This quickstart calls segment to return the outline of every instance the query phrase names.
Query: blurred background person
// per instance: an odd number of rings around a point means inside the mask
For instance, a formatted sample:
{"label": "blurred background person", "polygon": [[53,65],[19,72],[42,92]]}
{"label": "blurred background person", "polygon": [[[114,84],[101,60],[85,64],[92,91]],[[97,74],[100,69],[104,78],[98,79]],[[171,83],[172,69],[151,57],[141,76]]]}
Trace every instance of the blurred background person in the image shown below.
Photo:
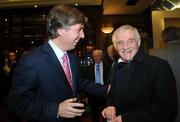
{"label": "blurred background person", "polygon": [[5,63],[3,68],[4,72],[5,73],[3,74],[8,76],[10,72],[12,65],[16,64],[17,60],[16,61],[17,57],[16,52],[12,51],[9,51],[6,56],[5,59]]}
{"label": "blurred background person", "polygon": [[2,84],[3,93],[4,95],[4,99],[7,97],[9,90],[11,82],[11,70],[17,62],[17,56],[15,51],[6,51],[8,52],[3,55],[5,55],[4,60],[4,65],[2,69],[3,71],[3,78],[1,82]]}
{"label": "blurred background person", "polygon": [[[104,85],[106,86],[108,85],[107,76],[108,78],[109,68],[110,64],[109,66],[106,62],[103,61],[103,54],[102,50],[98,49],[97,49],[93,51],[92,54],[93,61],[94,63],[89,66],[85,69],[84,76],[87,78],[93,80],[91,81],[95,81],[96,84]],[[91,108],[92,121],[95,122],[101,122],[102,120],[101,112],[104,107],[106,99],[107,98],[100,97],[93,95],[88,95],[89,103],[89,104]]]}
{"label": "blurred background person", "polygon": [[168,61],[172,69],[175,76],[177,89],[178,103],[178,113],[176,117],[175,122],[180,122],[180,28],[172,26],[165,28],[162,32],[161,36],[163,41],[164,41],[165,45],[165,47],[148,52],[152,55],[154,55],[159,57]]}
{"label": "blurred background person", "polygon": [[115,60],[114,53],[115,50],[113,45],[112,44],[107,47],[107,52],[109,59],[113,62]]}
{"label": "blurred background person", "polygon": [[119,56],[113,45],[114,44],[112,44],[108,46],[107,49],[108,58],[110,59],[110,63],[112,64],[113,62],[119,58]]}

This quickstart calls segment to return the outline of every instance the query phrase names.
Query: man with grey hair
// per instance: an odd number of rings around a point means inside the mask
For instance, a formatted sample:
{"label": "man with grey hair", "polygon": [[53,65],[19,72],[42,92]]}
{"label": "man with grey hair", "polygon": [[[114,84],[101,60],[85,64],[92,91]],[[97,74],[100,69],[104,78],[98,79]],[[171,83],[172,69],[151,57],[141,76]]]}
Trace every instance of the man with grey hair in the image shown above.
{"label": "man with grey hair", "polygon": [[167,122],[172,122],[176,116],[177,110],[177,106],[176,85],[174,76],[172,71],[167,61],[156,57],[145,54],[141,48],[141,41],[140,36],[136,28],[129,25],[123,25],[115,30],[112,37],[113,44],[118,53],[120,57],[117,61],[115,61],[113,65],[111,70],[111,74],[109,79],[111,86],[107,102],[107,106],[102,112],[103,117],[105,117],[108,121],[113,122],[158,122],[162,121]]}

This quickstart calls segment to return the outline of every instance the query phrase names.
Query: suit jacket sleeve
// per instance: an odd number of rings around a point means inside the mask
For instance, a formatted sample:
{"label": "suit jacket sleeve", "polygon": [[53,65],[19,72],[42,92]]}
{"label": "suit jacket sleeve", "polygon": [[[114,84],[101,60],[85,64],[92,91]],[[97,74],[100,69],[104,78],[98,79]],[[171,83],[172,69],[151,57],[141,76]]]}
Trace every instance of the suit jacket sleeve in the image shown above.
{"label": "suit jacket sleeve", "polygon": [[43,99],[41,95],[40,97],[37,92],[38,92],[39,85],[37,81],[38,79],[35,72],[33,68],[34,68],[31,61],[30,62],[28,58],[22,58],[19,62],[13,74],[12,83],[12,87],[11,87],[7,102],[10,110],[18,115],[19,115],[31,120],[32,119],[45,121],[53,120],[54,122],[57,118],[58,108],[58,103],[54,102],[48,102],[48,101]]}
{"label": "suit jacket sleeve", "polygon": [[[88,69],[84,70],[84,73],[80,73],[80,72],[78,73],[79,89],[80,90],[95,96],[103,97],[107,97],[107,87],[103,85],[97,84],[96,84],[94,80],[95,80],[94,77],[94,71],[92,71],[94,67],[92,65],[91,68],[87,70]],[[75,67],[78,69],[80,69],[78,68],[80,67]],[[78,66],[78,65],[79,64],[75,65]],[[79,70],[77,70],[79,71],[81,70]]]}

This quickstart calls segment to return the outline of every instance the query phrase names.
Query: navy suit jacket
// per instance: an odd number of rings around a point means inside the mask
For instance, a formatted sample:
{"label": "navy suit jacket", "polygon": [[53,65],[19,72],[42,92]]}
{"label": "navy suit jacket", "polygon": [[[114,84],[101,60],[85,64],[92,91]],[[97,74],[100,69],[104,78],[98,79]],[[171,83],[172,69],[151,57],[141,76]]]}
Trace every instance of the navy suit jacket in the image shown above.
{"label": "navy suit jacket", "polygon": [[65,100],[76,96],[79,90],[83,90],[83,91],[98,95],[106,95],[106,88],[89,81],[81,78],[81,74],[79,73],[78,62],[76,56],[72,53],[68,53],[68,57],[69,57],[73,80],[73,91],[68,83],[68,82],[60,63],[51,47],[47,42],[41,46],[37,48],[22,56],[19,61],[16,68],[13,73],[12,80],[12,85],[9,94],[7,102],[9,109],[19,115],[29,120],[36,120],[36,122],[75,122],[75,119],[65,119],[61,117],[57,118],[58,108],[59,108],[59,104]]}

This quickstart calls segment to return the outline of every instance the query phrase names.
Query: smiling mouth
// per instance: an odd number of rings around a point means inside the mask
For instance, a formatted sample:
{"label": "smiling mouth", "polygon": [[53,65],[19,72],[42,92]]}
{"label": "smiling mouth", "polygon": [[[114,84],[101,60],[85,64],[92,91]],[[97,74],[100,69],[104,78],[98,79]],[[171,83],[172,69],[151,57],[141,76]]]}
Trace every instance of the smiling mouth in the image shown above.
{"label": "smiling mouth", "polygon": [[77,42],[76,42],[73,44],[74,48],[77,44]]}
{"label": "smiling mouth", "polygon": [[123,50],[122,53],[124,54],[128,54],[132,52],[132,50],[130,49],[126,50]]}
{"label": "smiling mouth", "polygon": [[78,42],[75,42],[74,45],[77,45]]}

